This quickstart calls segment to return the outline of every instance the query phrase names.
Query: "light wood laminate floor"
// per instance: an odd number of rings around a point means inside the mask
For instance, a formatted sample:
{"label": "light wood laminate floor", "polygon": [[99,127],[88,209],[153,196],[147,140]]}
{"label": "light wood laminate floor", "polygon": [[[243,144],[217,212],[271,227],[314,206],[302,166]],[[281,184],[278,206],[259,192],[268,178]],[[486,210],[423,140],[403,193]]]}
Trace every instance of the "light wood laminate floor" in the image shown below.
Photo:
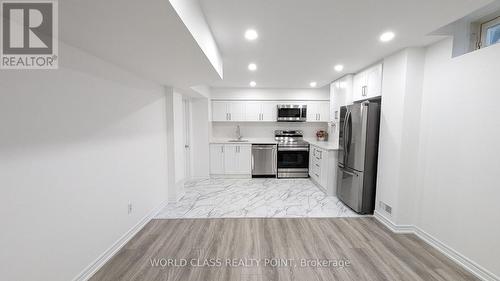
{"label": "light wood laminate floor", "polygon": [[[291,280],[304,281],[327,280],[419,280],[423,281],[440,280],[479,280],[412,234],[395,234],[371,217],[358,218],[288,218],[192,219],[152,220],[103,267],[92,277],[91,281],[118,280],[209,281],[215,280],[242,281],[272,281]],[[322,266],[318,266],[317,262],[323,262]]]}

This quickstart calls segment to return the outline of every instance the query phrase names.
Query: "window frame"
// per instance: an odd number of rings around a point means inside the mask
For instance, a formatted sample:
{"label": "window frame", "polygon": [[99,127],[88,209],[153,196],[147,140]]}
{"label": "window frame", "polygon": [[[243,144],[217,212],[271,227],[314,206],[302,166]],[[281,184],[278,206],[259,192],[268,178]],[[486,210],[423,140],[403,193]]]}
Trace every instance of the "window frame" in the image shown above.
{"label": "window frame", "polygon": [[480,25],[480,41],[479,39],[480,44],[480,48],[482,48],[490,46],[496,44],[496,43],[488,45],[486,44],[487,42],[487,30],[492,27],[500,24],[500,16],[498,16],[494,18],[487,21],[482,22]]}

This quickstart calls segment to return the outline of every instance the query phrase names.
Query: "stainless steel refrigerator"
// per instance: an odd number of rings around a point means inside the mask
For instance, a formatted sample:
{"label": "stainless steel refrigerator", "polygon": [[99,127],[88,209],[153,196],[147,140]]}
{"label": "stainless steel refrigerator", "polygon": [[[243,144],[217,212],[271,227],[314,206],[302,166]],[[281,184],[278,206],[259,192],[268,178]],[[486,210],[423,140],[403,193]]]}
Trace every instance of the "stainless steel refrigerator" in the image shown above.
{"label": "stainless steel refrigerator", "polygon": [[356,212],[362,214],[368,214],[373,213],[374,208],[377,167],[378,141],[379,137],[380,111],[380,104],[371,102],[365,102],[346,106],[342,106],[340,112],[339,155],[337,185],[337,194],[338,198]]}

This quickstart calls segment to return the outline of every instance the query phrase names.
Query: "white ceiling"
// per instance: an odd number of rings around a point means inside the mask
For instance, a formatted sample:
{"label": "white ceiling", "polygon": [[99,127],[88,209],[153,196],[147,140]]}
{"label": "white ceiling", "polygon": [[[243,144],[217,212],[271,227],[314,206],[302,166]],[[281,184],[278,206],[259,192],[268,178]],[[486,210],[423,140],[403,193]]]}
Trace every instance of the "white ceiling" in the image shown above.
{"label": "white ceiling", "polygon": [[[98,57],[108,61],[144,78],[164,85],[168,85],[183,89],[188,89],[192,86],[209,83],[220,79],[219,75],[192,35],[168,0],[150,0],[146,1],[128,0],[65,0],[59,2],[59,28],[60,39],[66,43],[79,48]],[[61,57],[61,63],[64,67],[64,57]]]}
{"label": "white ceiling", "polygon": [[[200,0],[207,21],[216,40],[224,62],[224,80],[214,81],[210,86],[223,87],[248,87],[249,81],[256,80],[258,87],[281,88],[301,88],[308,87],[310,81],[318,81],[318,87],[323,86],[346,73],[353,73],[404,47],[425,45],[437,41],[440,37],[426,35],[437,29],[493,1],[491,0],[296,0]],[[256,42],[247,42],[242,35],[247,28],[256,28],[260,36]],[[388,29],[396,32],[396,38],[390,43],[381,43],[378,39],[379,35]],[[336,73],[332,67],[338,63],[345,64],[343,73]],[[251,62],[258,64],[258,69],[255,73],[248,71],[247,66]]]}

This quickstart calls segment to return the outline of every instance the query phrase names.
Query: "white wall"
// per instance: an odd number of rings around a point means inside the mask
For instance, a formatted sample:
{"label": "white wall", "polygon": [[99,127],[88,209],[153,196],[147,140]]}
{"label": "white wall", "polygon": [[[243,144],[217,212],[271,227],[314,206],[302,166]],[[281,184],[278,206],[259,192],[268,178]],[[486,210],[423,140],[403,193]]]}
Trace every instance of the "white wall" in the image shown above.
{"label": "white wall", "polygon": [[[60,70],[14,71],[0,71],[0,212],[2,219],[2,229],[0,233],[0,270],[3,280],[71,280],[152,210],[157,207],[167,198],[166,157],[166,101],[164,91],[160,86],[143,81],[99,59],[60,43]],[[133,202],[133,211],[131,215],[127,214],[127,202]]]}
{"label": "white wall", "polygon": [[[387,216],[391,216],[394,223],[414,224],[416,185],[416,172],[418,164],[418,145],[421,110],[422,88],[425,53],[425,48],[408,48],[384,59],[384,72],[382,85],[383,95],[381,106],[381,112],[377,183],[376,210]],[[380,201],[392,207],[392,214],[387,213],[379,204]]]}
{"label": "white wall", "polygon": [[321,88],[313,89],[272,89],[250,88],[211,88],[211,98],[215,100],[220,99],[238,99],[243,100],[247,99],[266,100],[329,100],[329,86]]}
{"label": "white wall", "polygon": [[383,201],[393,206],[392,218],[377,206],[377,210],[397,225],[413,225],[490,273],[500,276],[500,266],[497,255],[500,250],[500,205],[498,201],[500,194],[497,174],[500,167],[500,119],[498,115],[498,104],[500,100],[498,81],[500,54],[500,44],[452,58],[452,39],[447,39],[428,47],[423,54],[417,49],[404,50],[384,60],[384,70],[377,195],[376,202]]}
{"label": "white wall", "polygon": [[423,90],[420,149],[421,159],[418,184],[419,198],[417,226],[498,276],[500,276],[500,264],[497,259],[500,248],[500,206],[499,202],[500,194],[498,175],[500,168],[500,120],[498,106],[500,100],[498,79],[500,71],[500,45],[491,46],[468,54],[451,59],[452,40],[445,40],[428,48],[426,56]]}

